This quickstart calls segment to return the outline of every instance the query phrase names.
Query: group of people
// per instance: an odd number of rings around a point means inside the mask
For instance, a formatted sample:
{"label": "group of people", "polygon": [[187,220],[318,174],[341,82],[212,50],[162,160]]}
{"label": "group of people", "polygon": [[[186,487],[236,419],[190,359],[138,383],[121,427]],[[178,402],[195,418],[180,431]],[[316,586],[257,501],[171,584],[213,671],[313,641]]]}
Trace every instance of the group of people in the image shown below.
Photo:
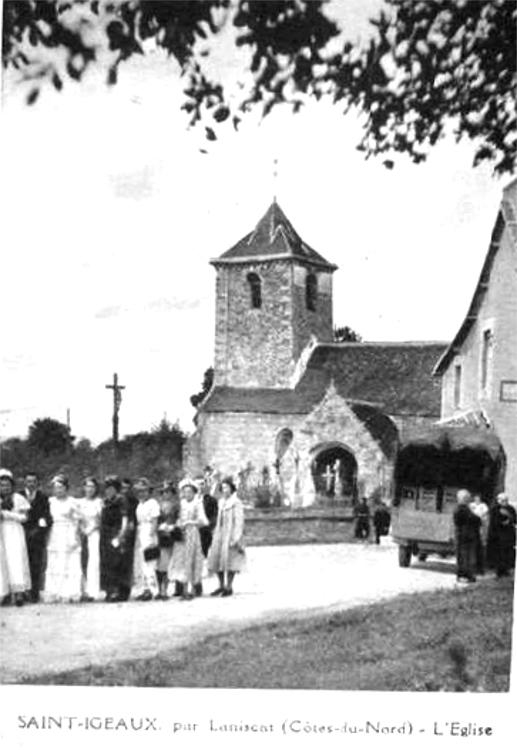
{"label": "group of people", "polygon": [[361,540],[368,540],[370,536],[370,523],[373,519],[373,524],[376,544],[380,544],[381,537],[389,534],[391,519],[391,514],[387,505],[382,501],[378,501],[372,515],[366,498],[362,498],[357,504],[354,509],[355,524],[354,533],[355,538]]}
{"label": "group of people", "polygon": [[21,606],[28,602],[126,601],[131,598],[146,601],[174,596],[189,600],[204,593],[202,579],[206,571],[217,576],[217,587],[210,593],[214,596],[232,596],[234,575],[244,569],[246,558],[244,543],[244,510],[231,477],[223,479],[215,490],[209,487],[205,478],[185,479],[177,487],[170,481],[155,489],[145,477],[135,483],[112,476],[105,479],[102,489],[97,478],[89,477],[84,480],[82,498],[71,496],[67,476],[59,475],[52,480],[52,493],[49,498],[39,489],[37,474],[26,474],[23,493],[16,491],[15,479],[9,470],[0,469],[0,603]]}
{"label": "group of people", "polygon": [[497,501],[491,509],[481,499],[478,495],[472,495],[468,490],[460,490],[457,495],[457,505],[453,515],[456,535],[457,567],[457,580],[462,583],[475,583],[477,575],[483,575],[488,567],[494,569],[498,578],[506,577],[515,566],[516,522],[516,510],[509,502],[508,494],[500,493],[497,497]]}

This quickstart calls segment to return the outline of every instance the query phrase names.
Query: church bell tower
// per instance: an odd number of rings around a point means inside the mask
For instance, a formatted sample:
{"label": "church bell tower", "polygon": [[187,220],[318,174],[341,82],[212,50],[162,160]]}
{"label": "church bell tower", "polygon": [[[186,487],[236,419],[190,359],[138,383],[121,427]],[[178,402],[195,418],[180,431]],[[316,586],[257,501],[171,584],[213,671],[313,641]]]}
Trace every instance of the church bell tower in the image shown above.
{"label": "church bell tower", "polygon": [[254,230],[221,256],[210,261],[216,270],[216,325],[214,385],[238,388],[288,388],[299,356],[312,337],[322,342],[331,342],[333,338],[332,299],[332,274],[338,267],[329,263],[301,239],[275,200]]}

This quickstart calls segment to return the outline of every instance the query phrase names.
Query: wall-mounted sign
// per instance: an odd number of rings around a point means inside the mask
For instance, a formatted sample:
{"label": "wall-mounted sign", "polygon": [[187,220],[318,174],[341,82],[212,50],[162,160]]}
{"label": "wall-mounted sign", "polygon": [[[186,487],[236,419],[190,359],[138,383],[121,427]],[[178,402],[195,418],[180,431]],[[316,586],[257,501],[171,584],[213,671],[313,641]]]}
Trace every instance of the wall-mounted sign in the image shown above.
{"label": "wall-mounted sign", "polygon": [[500,400],[508,402],[517,402],[517,381],[511,380],[502,380],[500,386]]}

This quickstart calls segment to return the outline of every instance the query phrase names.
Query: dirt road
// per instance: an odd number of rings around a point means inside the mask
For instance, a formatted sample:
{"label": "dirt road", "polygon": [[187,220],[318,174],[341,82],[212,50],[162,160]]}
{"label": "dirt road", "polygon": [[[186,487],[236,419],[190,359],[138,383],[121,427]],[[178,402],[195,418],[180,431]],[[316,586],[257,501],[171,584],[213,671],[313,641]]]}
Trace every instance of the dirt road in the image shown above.
{"label": "dirt road", "polygon": [[[188,603],[173,599],[166,602],[131,602],[119,604],[33,605],[20,608],[8,607],[0,609],[0,683],[13,683],[26,676],[115,661],[120,659],[149,657],[166,650],[185,645],[205,636],[268,620],[327,612],[378,601],[404,593],[420,592],[456,586],[453,560],[417,563],[406,569],[398,568],[396,548],[388,542],[378,547],[374,545],[305,545],[286,547],[261,547],[248,549],[248,571],[235,580],[235,597],[211,599],[208,595]],[[215,589],[215,581],[205,581],[205,592]]]}

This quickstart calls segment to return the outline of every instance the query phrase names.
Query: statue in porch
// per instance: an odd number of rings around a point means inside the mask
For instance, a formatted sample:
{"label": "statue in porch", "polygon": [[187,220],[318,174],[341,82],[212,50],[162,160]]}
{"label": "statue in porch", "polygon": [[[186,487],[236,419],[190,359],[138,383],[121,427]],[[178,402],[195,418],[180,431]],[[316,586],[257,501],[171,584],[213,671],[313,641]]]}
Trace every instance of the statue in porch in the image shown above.
{"label": "statue in porch", "polygon": [[338,457],[335,462],[333,468],[335,480],[334,481],[334,496],[336,500],[343,500],[343,483],[341,473],[341,461]]}

